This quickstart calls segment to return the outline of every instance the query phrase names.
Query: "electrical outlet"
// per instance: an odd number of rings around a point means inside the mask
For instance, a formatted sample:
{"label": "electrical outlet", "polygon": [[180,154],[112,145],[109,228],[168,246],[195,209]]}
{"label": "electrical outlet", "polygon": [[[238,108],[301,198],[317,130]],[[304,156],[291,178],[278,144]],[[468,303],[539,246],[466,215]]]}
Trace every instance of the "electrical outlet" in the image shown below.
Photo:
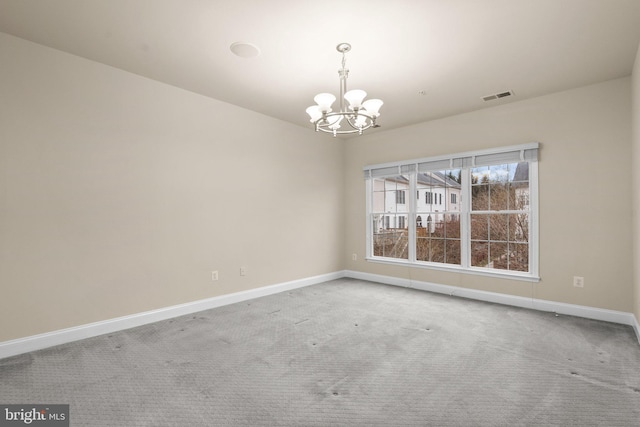
{"label": "electrical outlet", "polygon": [[212,276],[211,274],[212,281],[217,281],[219,279],[218,272],[219,271],[212,271]]}
{"label": "electrical outlet", "polygon": [[246,276],[247,272],[247,267],[242,266],[241,268],[240,266],[240,276]]}
{"label": "electrical outlet", "polygon": [[357,254],[355,253],[352,254],[352,259],[353,261],[357,261]]}
{"label": "electrical outlet", "polygon": [[574,276],[573,279],[573,286],[576,287],[583,288],[584,286],[584,277]]}

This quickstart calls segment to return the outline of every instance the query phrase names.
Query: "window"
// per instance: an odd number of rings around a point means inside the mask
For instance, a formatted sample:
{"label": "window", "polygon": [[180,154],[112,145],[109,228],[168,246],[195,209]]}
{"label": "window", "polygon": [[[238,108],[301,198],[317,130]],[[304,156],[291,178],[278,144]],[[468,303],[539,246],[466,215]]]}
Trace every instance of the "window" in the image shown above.
{"label": "window", "polygon": [[367,166],[365,170],[367,193],[367,260],[373,261],[409,264],[419,267],[452,270],[461,272],[513,277],[538,281],[537,165],[538,143],[524,145],[381,165]]}
{"label": "window", "polygon": [[[410,188],[408,176],[402,175],[386,176],[379,179],[374,179],[370,182],[371,192],[370,214],[369,227],[376,243],[375,248],[372,253],[373,256],[390,259],[401,259],[408,260],[408,230],[404,227],[408,212],[405,200],[405,192]],[[403,225],[403,227],[396,226],[396,224]]]}
{"label": "window", "polygon": [[522,194],[529,194],[529,162],[519,162],[471,168],[471,213],[470,217],[471,239],[471,266],[490,266],[497,269],[528,272],[529,208],[524,202],[525,198]]}

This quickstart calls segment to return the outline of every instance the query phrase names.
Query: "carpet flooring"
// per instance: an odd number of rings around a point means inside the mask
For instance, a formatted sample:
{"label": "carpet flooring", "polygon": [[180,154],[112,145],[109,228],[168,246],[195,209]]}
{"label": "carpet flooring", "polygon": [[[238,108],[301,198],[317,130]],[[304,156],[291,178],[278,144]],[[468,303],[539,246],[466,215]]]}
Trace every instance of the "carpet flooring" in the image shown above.
{"label": "carpet flooring", "polygon": [[70,405],[71,426],[640,426],[640,349],[632,327],[529,310],[351,279],[342,279],[320,284],[0,360],[0,404],[50,403]]}

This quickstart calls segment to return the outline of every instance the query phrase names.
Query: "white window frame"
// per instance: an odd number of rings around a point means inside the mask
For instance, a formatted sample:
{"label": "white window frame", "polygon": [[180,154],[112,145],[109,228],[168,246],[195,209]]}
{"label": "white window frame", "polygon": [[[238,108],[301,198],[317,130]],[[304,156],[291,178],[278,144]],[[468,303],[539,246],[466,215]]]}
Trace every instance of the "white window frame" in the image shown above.
{"label": "white window frame", "polygon": [[[448,271],[536,282],[540,281],[539,272],[539,229],[538,154],[540,143],[534,143],[461,153],[456,154],[365,166],[366,208],[366,260],[372,262]],[[471,169],[477,166],[518,162],[528,161],[529,165],[529,272],[523,272],[470,266],[471,180]],[[416,260],[416,185],[417,174],[423,168],[432,168],[431,170],[461,169],[462,192],[459,199],[461,227],[460,234],[461,256],[461,264],[457,265],[419,261]],[[373,228],[372,183],[374,178],[404,175],[409,177],[409,200],[405,202],[409,209],[408,216],[409,250],[408,259],[373,256]]]}

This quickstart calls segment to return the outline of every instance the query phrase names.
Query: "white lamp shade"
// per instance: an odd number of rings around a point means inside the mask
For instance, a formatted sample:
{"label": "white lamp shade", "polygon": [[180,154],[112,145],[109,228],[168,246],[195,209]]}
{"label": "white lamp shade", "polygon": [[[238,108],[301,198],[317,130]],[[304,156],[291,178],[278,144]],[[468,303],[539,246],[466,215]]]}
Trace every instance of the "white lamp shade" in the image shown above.
{"label": "white lamp shade", "polygon": [[333,116],[328,118],[329,125],[328,127],[333,130],[336,130],[340,128],[340,122],[342,121],[343,117],[343,116],[339,115],[341,116]]}
{"label": "white lamp shade", "polygon": [[355,89],[349,91],[344,94],[344,98],[350,103],[349,107],[352,109],[361,108],[363,99],[366,97],[367,93],[362,90]]}
{"label": "white lamp shade", "polygon": [[320,93],[314,97],[314,101],[317,103],[319,108],[321,112],[330,112],[332,111],[331,107],[332,103],[336,100],[335,96],[329,93]]}
{"label": "white lamp shade", "polygon": [[382,105],[383,105],[383,101],[379,99],[370,99],[366,101],[361,105],[369,112],[367,113],[373,117],[377,117],[380,115],[379,110]]}
{"label": "white lamp shade", "polygon": [[[358,115],[355,121],[355,126],[359,128],[360,128],[366,125],[367,119],[367,117],[363,115],[359,114]],[[362,109],[358,112],[363,114],[367,114],[369,113],[365,110],[362,110]]]}
{"label": "white lamp shade", "polygon": [[307,114],[310,116],[310,122],[314,123],[319,119],[322,117],[322,113],[317,105],[313,105],[315,106],[311,106],[306,109]]}

